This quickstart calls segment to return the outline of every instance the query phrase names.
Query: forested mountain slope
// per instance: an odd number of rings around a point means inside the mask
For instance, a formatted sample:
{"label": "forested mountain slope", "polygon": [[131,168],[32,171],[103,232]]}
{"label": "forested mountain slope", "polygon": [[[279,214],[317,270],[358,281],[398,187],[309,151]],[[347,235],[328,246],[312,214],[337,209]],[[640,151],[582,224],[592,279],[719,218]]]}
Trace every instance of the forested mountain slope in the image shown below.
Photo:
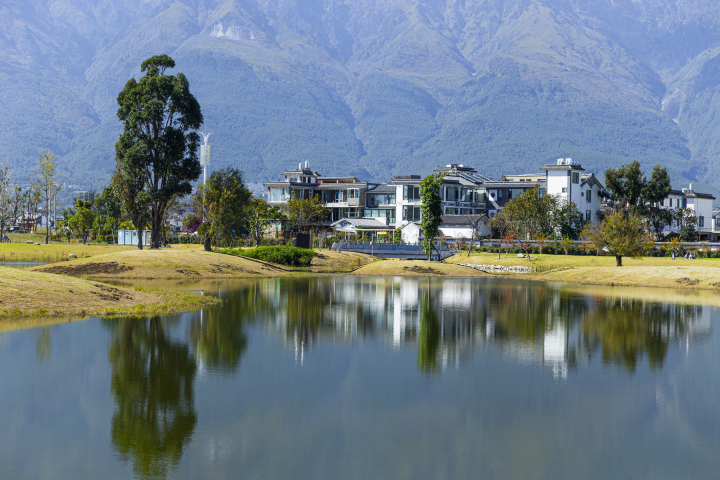
{"label": "forested mountain slope", "polygon": [[107,182],[114,166],[114,143],[120,130],[115,99],[129,77],[138,75],[141,61],[154,54],[171,54],[202,105],[207,128],[213,130],[213,168],[231,165],[242,168],[253,182],[275,177],[280,170],[306,160],[326,175],[353,173],[370,180],[383,180],[393,173],[428,173],[439,164],[456,162],[474,165],[490,175],[536,171],[543,162],[572,156],[593,172],[637,158],[645,165],[668,164],[676,187],[689,180],[714,191],[720,188],[720,4],[709,0],[77,0],[4,0],[0,5],[0,155],[13,165],[20,181],[34,169],[41,149],[55,150],[63,174],[74,183],[98,186]]}

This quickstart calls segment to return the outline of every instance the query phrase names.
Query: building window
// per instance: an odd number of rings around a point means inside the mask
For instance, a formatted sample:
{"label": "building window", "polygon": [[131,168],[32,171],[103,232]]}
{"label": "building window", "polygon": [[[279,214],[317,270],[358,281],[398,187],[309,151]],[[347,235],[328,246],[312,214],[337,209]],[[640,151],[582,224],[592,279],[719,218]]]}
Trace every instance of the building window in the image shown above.
{"label": "building window", "polygon": [[460,201],[462,202],[469,203],[473,201],[473,190],[465,188],[464,187],[461,191],[461,197]]}
{"label": "building window", "polygon": [[687,199],[683,198],[682,201],[682,208],[687,208]]}
{"label": "building window", "polygon": [[485,203],[486,199],[485,198],[485,193],[484,191],[476,190],[475,193],[475,203]]}
{"label": "building window", "polygon": [[586,210],[586,222],[590,222],[592,218],[592,214],[591,210]]}
{"label": "building window", "polygon": [[348,198],[354,199],[355,198],[359,198],[359,189],[353,188],[355,189],[349,189],[348,192]]}
{"label": "building window", "polygon": [[289,188],[270,188],[270,202],[287,202],[289,195]]}
{"label": "building window", "polygon": [[403,199],[407,201],[414,202],[420,202],[420,187],[411,185],[403,185]]}
{"label": "building window", "polygon": [[541,187],[540,189],[539,187],[539,196],[541,197],[545,195],[546,191],[546,189]]}
{"label": "building window", "polygon": [[498,189],[498,193],[497,195],[498,201],[501,201],[503,197],[503,191],[502,189]]}
{"label": "building window", "polygon": [[368,206],[390,205],[394,205],[396,202],[396,194],[368,194]]}
{"label": "building window", "polygon": [[454,202],[458,201],[458,189],[455,187],[447,187],[446,190],[446,201],[449,201]]}
{"label": "building window", "polygon": [[358,216],[358,209],[356,208],[348,208],[347,211],[347,217],[350,218],[357,218]]}
{"label": "building window", "polygon": [[566,187],[562,187],[562,193],[567,193],[567,189]]}
{"label": "building window", "polygon": [[581,175],[577,172],[572,172],[572,183],[575,184],[579,184],[580,176]]}
{"label": "building window", "polygon": [[395,223],[395,209],[366,209],[364,216],[367,218],[387,218],[389,223]]}
{"label": "building window", "polygon": [[458,213],[458,209],[453,207],[454,208],[446,208],[445,210],[445,214],[448,215],[457,215]]}
{"label": "building window", "polygon": [[411,221],[416,222],[421,220],[421,208],[414,206],[405,206],[403,209],[403,220]]}
{"label": "building window", "polygon": [[704,227],[704,216],[699,216],[698,223],[699,227]]}
{"label": "building window", "polygon": [[588,190],[586,194],[586,202],[591,202],[592,196],[592,191],[590,190]]}

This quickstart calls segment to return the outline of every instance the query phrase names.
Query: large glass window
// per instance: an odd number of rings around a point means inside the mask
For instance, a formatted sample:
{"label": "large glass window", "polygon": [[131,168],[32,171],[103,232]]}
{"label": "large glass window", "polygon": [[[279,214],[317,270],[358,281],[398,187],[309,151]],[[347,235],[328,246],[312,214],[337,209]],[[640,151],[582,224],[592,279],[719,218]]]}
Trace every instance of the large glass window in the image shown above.
{"label": "large glass window", "polygon": [[468,202],[468,203],[473,201],[473,190],[471,189],[466,188],[462,188],[460,201],[463,202]]}
{"label": "large glass window", "polygon": [[286,202],[289,198],[289,188],[270,188],[270,202]]}
{"label": "large glass window", "polygon": [[475,203],[485,203],[486,199],[486,194],[485,192],[480,190],[476,190],[475,193]]}
{"label": "large glass window", "polygon": [[364,216],[372,218],[387,218],[389,223],[395,223],[395,209],[365,209]]}
{"label": "large glass window", "polygon": [[353,198],[351,199],[358,198],[359,198],[359,189],[348,189],[348,198]]}
{"label": "large glass window", "polygon": [[421,201],[420,194],[420,187],[411,185],[403,185],[403,199],[412,202],[417,202]]}
{"label": "large glass window", "polygon": [[509,199],[515,198],[521,195],[524,191],[524,189],[509,189],[508,198]]}
{"label": "large glass window", "polygon": [[368,206],[390,205],[394,205],[396,202],[396,194],[368,194]]}
{"label": "large glass window", "polygon": [[448,215],[457,215],[458,213],[458,208],[453,207],[449,207],[445,209],[445,214]]}
{"label": "large glass window", "polygon": [[403,209],[403,220],[411,221],[415,222],[416,221],[421,221],[421,208],[413,206],[405,206]]}
{"label": "large glass window", "polygon": [[458,188],[454,187],[447,187],[446,190],[446,201],[451,201],[453,202],[458,201]]}
{"label": "large glass window", "polygon": [[579,184],[580,176],[581,175],[577,172],[572,172],[572,183],[575,184]]}

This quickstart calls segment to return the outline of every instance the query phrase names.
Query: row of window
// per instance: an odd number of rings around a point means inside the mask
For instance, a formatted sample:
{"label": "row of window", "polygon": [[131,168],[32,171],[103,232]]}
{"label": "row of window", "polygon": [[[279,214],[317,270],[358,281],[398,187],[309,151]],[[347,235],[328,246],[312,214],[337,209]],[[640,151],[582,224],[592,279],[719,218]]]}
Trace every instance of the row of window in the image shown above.
{"label": "row of window", "polygon": [[[683,198],[684,199],[674,199],[676,200],[675,205],[676,208],[680,208],[681,203],[682,204],[682,208],[687,208],[687,199]],[[673,206],[673,200],[672,198],[668,198],[660,201],[660,206],[666,206],[672,208]]]}

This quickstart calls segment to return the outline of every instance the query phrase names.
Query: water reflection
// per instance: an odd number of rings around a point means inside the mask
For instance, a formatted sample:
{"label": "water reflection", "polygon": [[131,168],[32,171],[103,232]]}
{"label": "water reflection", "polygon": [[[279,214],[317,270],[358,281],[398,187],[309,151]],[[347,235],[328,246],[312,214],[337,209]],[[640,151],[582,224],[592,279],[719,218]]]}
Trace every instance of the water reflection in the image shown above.
{"label": "water reflection", "polygon": [[301,363],[307,350],[319,340],[352,340],[369,336],[385,336],[397,346],[409,343],[418,345],[418,369],[428,374],[467,360],[476,348],[490,346],[523,362],[540,364],[551,368],[556,377],[566,377],[569,371],[597,356],[607,364],[620,365],[629,372],[634,372],[641,361],[646,360],[651,368],[662,368],[670,343],[705,337],[709,334],[709,310],[697,305],[682,305],[635,299],[623,299],[595,296],[534,283],[472,281],[461,279],[349,278],[272,280],[252,286],[251,302],[262,305],[265,321],[269,328],[280,333],[288,344],[294,348]]}
{"label": "water reflection", "polygon": [[132,462],[134,473],[140,478],[163,478],[180,460],[183,449],[190,440],[197,422],[197,416],[194,404],[194,381],[196,373],[196,365],[187,344],[171,340],[166,336],[164,322],[157,317],[149,320],[133,319],[106,322],[112,331],[109,354],[112,370],[111,390],[117,407],[111,421],[111,432],[113,446],[123,460]]}
{"label": "water reflection", "polygon": [[[596,359],[633,375],[645,361],[648,369],[662,369],[672,345],[689,344],[710,335],[710,308],[594,295],[533,283],[454,279],[325,277],[321,278],[271,279],[244,283],[222,290],[223,305],[180,317],[113,320],[104,322],[110,333],[111,390],[116,407],[110,423],[112,445],[122,459],[132,465],[137,478],[164,478],[176,468],[199,423],[194,400],[196,381],[204,371],[230,378],[238,374],[249,345],[248,329],[255,324],[254,333],[282,339],[283,345],[294,350],[299,365],[313,348],[324,342],[356,342],[368,337],[382,340],[393,350],[415,349],[417,370],[435,382],[444,370],[479,360],[478,351],[489,348],[509,360],[548,367],[558,379]],[[50,345],[39,337],[38,359]],[[691,416],[686,423],[702,425]]]}

